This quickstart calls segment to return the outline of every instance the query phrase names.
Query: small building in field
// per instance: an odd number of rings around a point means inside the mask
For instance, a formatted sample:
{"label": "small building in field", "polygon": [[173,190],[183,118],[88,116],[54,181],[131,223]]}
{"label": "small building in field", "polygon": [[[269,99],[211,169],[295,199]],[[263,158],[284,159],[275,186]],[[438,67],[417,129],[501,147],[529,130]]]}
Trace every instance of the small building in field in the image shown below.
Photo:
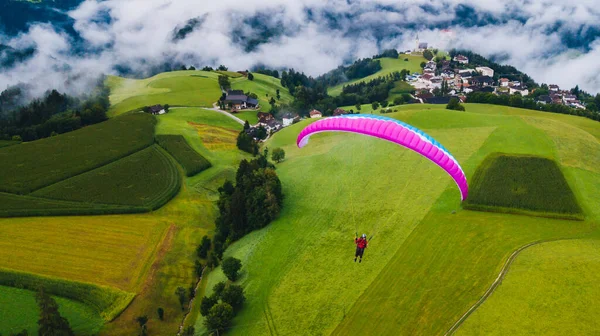
{"label": "small building in field", "polygon": [[285,113],[282,117],[283,127],[287,127],[300,120],[299,116],[297,114],[288,112],[289,113]]}
{"label": "small building in field", "polygon": [[148,112],[154,115],[161,115],[166,113],[166,112],[163,106],[156,104],[158,105],[151,106],[148,108]]}
{"label": "small building in field", "polygon": [[311,118],[320,118],[322,117],[322,113],[319,111],[314,109],[309,112],[310,119]]}
{"label": "small building in field", "polygon": [[348,112],[340,108],[336,108],[333,113],[333,116],[338,116],[348,114]]}

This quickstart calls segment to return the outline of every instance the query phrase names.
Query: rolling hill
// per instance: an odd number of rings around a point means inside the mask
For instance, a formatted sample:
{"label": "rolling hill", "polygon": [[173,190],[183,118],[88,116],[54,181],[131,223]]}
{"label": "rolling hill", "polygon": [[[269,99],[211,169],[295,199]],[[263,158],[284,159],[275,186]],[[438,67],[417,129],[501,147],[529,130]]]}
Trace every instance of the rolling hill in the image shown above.
{"label": "rolling hill", "polygon": [[343,86],[371,80],[381,76],[387,75],[393,72],[399,71],[406,69],[410,71],[410,73],[418,72],[422,72],[421,62],[426,62],[426,59],[419,55],[411,55],[401,54],[398,59],[388,58],[383,58],[379,59],[381,63],[382,69],[374,74],[363,78],[357,79],[332,87],[328,89],[328,94],[332,96],[339,96],[342,92]]}
{"label": "rolling hill", "polygon": [[[252,334],[350,334],[359,329],[366,334],[444,334],[488,289],[512,252],[532,242],[568,238],[596,239],[600,213],[595,204],[595,197],[600,191],[600,169],[583,163],[600,155],[599,123],[581,118],[487,105],[466,104],[467,112],[449,111],[434,105],[408,105],[389,115],[423,129],[438,140],[456,156],[470,178],[488,155],[497,152],[535,155],[552,159],[559,165],[585,214],[585,221],[550,219],[527,216],[462,210],[456,186],[441,170],[422,157],[381,140],[349,134],[321,134],[314,137],[306,148],[298,149],[295,144],[296,135],[308,120],[277,133],[267,144],[268,148],[282,147],[286,152],[286,160],[277,166],[286,197],[281,217],[267,228],[253,233],[232,245],[225,255],[240,258],[244,266],[240,284],[245,286],[247,302],[228,333],[235,335]],[[374,235],[362,264],[352,262],[354,232]],[[494,327],[493,315],[505,309],[498,300],[485,302],[479,318]],[[576,288],[562,287],[560,291],[553,292],[559,302],[565,302]],[[225,276],[219,271],[211,273],[207,281],[207,291]],[[571,328],[556,321],[550,323],[555,333],[567,333]],[[522,323],[530,323],[540,316],[530,309],[527,315],[518,316]],[[468,317],[458,332],[477,333]],[[512,289],[501,297],[502,302],[514,303],[515,293]],[[570,267],[556,267],[553,277],[560,278]],[[582,272],[586,282],[598,280],[591,274]],[[203,318],[199,318],[195,329],[204,331]],[[580,330],[593,333],[596,327],[592,324]],[[576,137],[568,135],[575,130],[580,133]],[[540,258],[544,255],[534,254],[528,258]],[[569,305],[559,305],[560,309],[569,309]],[[527,276],[540,277],[539,272]]]}

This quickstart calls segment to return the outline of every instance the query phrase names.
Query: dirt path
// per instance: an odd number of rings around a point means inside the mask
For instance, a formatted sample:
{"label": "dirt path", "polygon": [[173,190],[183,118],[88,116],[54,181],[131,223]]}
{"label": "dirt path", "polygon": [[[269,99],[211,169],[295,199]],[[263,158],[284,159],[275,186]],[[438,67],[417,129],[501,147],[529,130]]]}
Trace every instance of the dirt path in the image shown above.
{"label": "dirt path", "polygon": [[473,312],[480,306],[484,303],[486,299],[490,296],[501,283],[509,269],[512,264],[518,255],[524,250],[530,247],[538,244],[561,240],[568,240],[566,239],[552,239],[548,240],[542,240],[533,242],[525,245],[519,248],[512,253],[505,263],[499,274],[496,279],[488,289],[479,300],[464,313],[459,319],[444,335],[445,336],[454,334],[456,331]]}
{"label": "dirt path", "polygon": [[225,111],[218,108],[216,104],[213,104],[213,108],[207,108],[208,110],[212,110],[218,112],[227,116],[231,118],[237,122],[243,125],[244,125],[245,122],[241,119],[228,112]]}

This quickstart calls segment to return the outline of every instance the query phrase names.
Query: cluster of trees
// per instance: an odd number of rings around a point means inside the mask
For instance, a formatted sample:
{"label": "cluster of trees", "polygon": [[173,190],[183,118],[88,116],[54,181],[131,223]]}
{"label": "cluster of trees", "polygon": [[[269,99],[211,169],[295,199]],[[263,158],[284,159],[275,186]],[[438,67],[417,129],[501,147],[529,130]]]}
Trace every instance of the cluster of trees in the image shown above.
{"label": "cluster of trees", "polygon": [[461,111],[465,111],[465,107],[461,104],[458,98],[451,98],[449,102],[446,107],[446,109],[453,110]]}
{"label": "cluster of trees", "polygon": [[381,54],[377,54],[372,57],[373,59],[380,58],[393,58],[395,59],[399,57],[399,54],[397,50],[395,49],[386,49],[388,50],[384,50]]}
{"label": "cluster of trees", "polygon": [[[242,131],[238,135],[236,142],[237,148],[241,150],[249,153],[253,155],[257,155],[259,150],[258,143],[254,139],[254,137],[262,139],[266,138],[266,129],[261,126],[250,131],[250,126],[248,121],[245,121],[244,127]],[[254,133],[251,132],[254,131]]]}
{"label": "cluster of trees", "polygon": [[222,88],[225,90],[229,89],[231,88],[231,84],[227,75],[219,75],[218,78],[218,82],[221,88]]}
{"label": "cluster of trees", "polygon": [[565,105],[555,104],[541,104],[536,102],[533,98],[523,97],[517,94],[513,95],[497,95],[490,93],[473,92],[467,95],[467,101],[470,103],[479,103],[499,105],[509,106],[555,113],[567,114],[585,117],[594,120],[600,121],[600,113],[589,110],[576,109]]}
{"label": "cluster of trees", "polygon": [[283,202],[283,195],[280,181],[272,164],[267,161],[268,149],[252,161],[242,160],[237,171],[235,185],[231,181],[227,181],[219,189],[220,197],[218,203],[219,213],[216,223],[216,233],[214,237],[215,244],[218,242],[224,245],[239,239],[247,233],[265,226],[278,216]]}
{"label": "cluster of trees", "polygon": [[93,91],[83,98],[77,98],[52,90],[46,93],[42,98],[36,99],[27,104],[23,105],[27,95],[26,89],[19,87],[9,88],[0,94],[0,139],[11,139],[27,141],[31,141],[75,130],[87,125],[98,123],[107,119],[106,114],[110,106],[109,97],[109,89],[103,85],[102,79]]}
{"label": "cluster of trees", "polygon": [[360,59],[348,66],[341,66],[329,72],[318,77],[316,81],[324,83],[327,86],[334,86],[348,81],[353,79],[362,78],[373,74],[382,69],[382,67],[379,60],[368,58]]}
{"label": "cluster of trees", "polygon": [[[74,336],[75,335],[67,319],[60,314],[58,305],[54,299],[46,293],[42,287],[36,294],[35,299],[40,311],[38,323],[38,335]],[[29,332],[25,329],[17,333],[11,333],[10,336],[28,336]]]}
{"label": "cluster of trees", "polygon": [[271,70],[263,67],[259,67],[252,70],[256,73],[262,74],[274,77],[275,78],[279,78],[279,71],[277,70]]}
{"label": "cluster of trees", "polygon": [[[205,296],[201,301],[200,310],[201,315],[205,317],[204,323],[209,331],[217,331],[222,334],[230,325],[233,318],[241,309],[246,298],[242,287],[231,283],[220,282],[214,286],[212,295],[208,297]],[[231,259],[236,260],[239,262],[239,260],[231,258]]]}

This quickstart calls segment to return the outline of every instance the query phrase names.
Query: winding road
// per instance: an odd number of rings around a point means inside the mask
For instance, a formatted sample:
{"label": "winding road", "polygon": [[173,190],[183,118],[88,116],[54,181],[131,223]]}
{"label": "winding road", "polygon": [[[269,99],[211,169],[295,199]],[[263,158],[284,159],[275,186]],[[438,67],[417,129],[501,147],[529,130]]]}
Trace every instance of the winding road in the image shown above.
{"label": "winding road", "polygon": [[218,108],[216,104],[213,104],[213,108],[207,108],[208,110],[212,110],[218,112],[227,116],[233,119],[237,122],[243,125],[244,125],[245,122],[241,119],[228,112],[225,111]]}

